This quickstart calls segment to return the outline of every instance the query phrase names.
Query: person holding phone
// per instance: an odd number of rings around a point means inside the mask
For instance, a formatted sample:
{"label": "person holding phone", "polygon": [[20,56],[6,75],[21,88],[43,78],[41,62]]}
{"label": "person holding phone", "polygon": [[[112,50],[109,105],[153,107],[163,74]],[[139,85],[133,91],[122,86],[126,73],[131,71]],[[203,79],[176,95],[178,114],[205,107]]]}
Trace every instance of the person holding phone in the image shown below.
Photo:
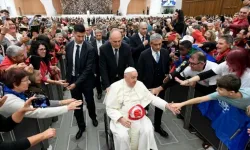
{"label": "person holding phone", "polygon": [[31,83],[27,91],[25,91],[25,94],[29,96],[33,96],[35,94],[39,96],[42,96],[44,97],[43,104],[40,105],[46,106],[45,107],[49,105],[49,107],[55,107],[65,105],[71,104],[70,103],[75,101],[75,99],[70,98],[72,99],[60,100],[48,100],[48,98],[43,96],[47,94],[46,93],[46,92],[43,88],[41,78],[42,78],[41,73],[39,69],[40,69],[40,63],[41,59],[37,59],[37,57],[32,57],[31,55],[31,63],[34,67],[34,70],[33,74],[29,75],[29,79]]}
{"label": "person holding phone", "polygon": [[[12,149],[19,150],[24,150],[35,145],[44,140],[55,137],[56,135],[56,130],[52,128],[50,128],[43,132],[30,137],[21,139],[17,141],[9,142],[0,142],[0,149],[7,150],[14,150]],[[4,116],[0,115],[0,132],[7,132],[12,130],[17,125],[21,122],[26,112],[34,111],[36,109],[31,107],[30,106],[33,99],[29,99],[24,103],[23,107],[18,110],[6,119]],[[0,108],[2,107],[7,99],[7,96],[4,96],[0,98]]]}
{"label": "person holding phone", "polygon": [[[26,101],[30,99],[34,99],[36,97],[32,96],[32,97],[28,99],[25,95],[24,92],[28,89],[30,82],[29,78],[24,70],[19,68],[13,68],[0,75],[1,79],[5,85],[4,90],[4,92],[7,97],[7,99],[3,106],[0,109],[0,113],[5,116],[8,116],[12,114],[23,106]],[[57,107],[49,108],[51,107],[43,108],[38,108],[35,110],[31,112],[27,112],[25,113],[25,117],[32,118],[47,118],[57,116],[67,112],[70,111],[74,110],[79,109],[78,106],[82,105],[82,101],[77,101],[75,100],[68,105]]]}

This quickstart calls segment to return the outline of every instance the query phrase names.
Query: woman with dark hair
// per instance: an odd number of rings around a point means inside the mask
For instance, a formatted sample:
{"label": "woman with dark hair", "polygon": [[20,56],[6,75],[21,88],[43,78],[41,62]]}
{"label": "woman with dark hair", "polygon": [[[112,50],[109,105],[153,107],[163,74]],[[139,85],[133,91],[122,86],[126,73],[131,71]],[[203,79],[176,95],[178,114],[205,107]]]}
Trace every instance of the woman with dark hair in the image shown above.
{"label": "woman with dark hair", "polygon": [[[58,69],[56,66],[52,66],[50,60],[51,59],[48,48],[47,44],[43,41],[33,41],[31,45],[30,52],[29,54],[32,56],[38,56],[38,60],[40,57],[42,61],[40,63],[40,69],[42,77],[42,81],[45,82],[52,84],[56,84],[65,86],[69,85],[62,80],[53,80],[49,78],[53,75],[55,75],[55,70],[59,70]],[[54,73],[53,71],[54,69]]]}
{"label": "woman with dark hair", "polygon": [[[9,116],[11,115],[19,109],[20,109],[24,106],[25,102],[35,98],[34,96],[28,99],[24,93],[24,92],[28,90],[30,82],[29,77],[28,77],[26,72],[22,69],[17,69],[13,68],[4,73],[2,71],[0,82],[1,80],[5,84],[4,91],[6,97],[7,95],[7,99],[2,107],[0,107],[0,114],[4,115],[5,116]],[[25,117],[32,118],[47,118],[57,116],[72,110],[78,109],[77,107],[81,105],[83,103],[80,101],[76,101],[76,100],[65,106],[54,107],[38,108],[31,112],[27,112],[25,113]]]}
{"label": "woman with dark hair", "polygon": [[166,22],[167,27],[171,30],[170,31],[176,32],[180,35],[182,35],[184,31],[185,26],[184,19],[184,14],[182,10],[177,10],[179,9],[175,10],[175,12],[172,19],[172,24],[168,22]]}

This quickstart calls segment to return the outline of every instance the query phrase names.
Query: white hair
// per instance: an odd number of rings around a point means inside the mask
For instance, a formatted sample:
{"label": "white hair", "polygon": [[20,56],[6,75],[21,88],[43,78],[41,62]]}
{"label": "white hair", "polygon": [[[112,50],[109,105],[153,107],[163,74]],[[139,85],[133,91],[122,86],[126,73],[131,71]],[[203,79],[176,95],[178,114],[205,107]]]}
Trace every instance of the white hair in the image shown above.
{"label": "white hair", "polygon": [[13,57],[18,56],[18,53],[24,49],[20,47],[15,45],[10,45],[7,49],[6,51],[6,55],[9,57]]}

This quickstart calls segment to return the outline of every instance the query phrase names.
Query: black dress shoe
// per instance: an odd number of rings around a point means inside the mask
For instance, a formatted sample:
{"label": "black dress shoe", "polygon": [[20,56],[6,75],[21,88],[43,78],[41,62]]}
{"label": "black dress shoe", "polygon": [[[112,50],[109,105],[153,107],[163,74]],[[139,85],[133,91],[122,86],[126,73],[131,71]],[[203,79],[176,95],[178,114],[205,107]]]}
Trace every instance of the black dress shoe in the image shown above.
{"label": "black dress shoe", "polygon": [[83,133],[85,130],[85,128],[81,129],[80,128],[78,132],[77,133],[75,139],[76,137],[76,141],[77,140],[81,138]]}
{"label": "black dress shoe", "polygon": [[99,101],[102,97],[102,94],[100,92],[97,96],[97,98]]}
{"label": "black dress shoe", "polygon": [[95,118],[95,120],[92,120],[92,122],[93,126],[97,127],[98,126],[98,122]]}
{"label": "black dress shoe", "polygon": [[167,132],[162,129],[162,127],[155,127],[155,132],[159,133],[161,136],[167,138],[169,136]]}

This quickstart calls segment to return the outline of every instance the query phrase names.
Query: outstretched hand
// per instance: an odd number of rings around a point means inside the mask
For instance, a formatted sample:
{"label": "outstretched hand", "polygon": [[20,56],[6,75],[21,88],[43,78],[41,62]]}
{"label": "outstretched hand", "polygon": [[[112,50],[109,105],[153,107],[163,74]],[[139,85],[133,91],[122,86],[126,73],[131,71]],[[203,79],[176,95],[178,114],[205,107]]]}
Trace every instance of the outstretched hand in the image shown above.
{"label": "outstretched hand", "polygon": [[149,90],[153,95],[158,96],[161,91],[162,91],[161,87],[159,87],[150,89]]}
{"label": "outstretched hand", "polygon": [[181,103],[171,103],[170,105],[174,110],[178,110],[180,113],[180,111],[183,106]]}
{"label": "outstretched hand", "polygon": [[172,104],[167,104],[166,107],[167,108],[175,115],[178,114],[180,114],[180,110],[175,108],[176,107],[172,107]]}
{"label": "outstretched hand", "polygon": [[30,97],[25,103],[22,109],[20,109],[24,112],[33,111],[37,109],[32,107],[31,108],[32,101],[37,98],[33,96],[34,97]]}
{"label": "outstretched hand", "polygon": [[185,86],[190,86],[189,83],[189,81],[188,80],[184,80],[184,81],[179,79],[178,77],[175,77],[176,82],[180,83],[180,85]]}

